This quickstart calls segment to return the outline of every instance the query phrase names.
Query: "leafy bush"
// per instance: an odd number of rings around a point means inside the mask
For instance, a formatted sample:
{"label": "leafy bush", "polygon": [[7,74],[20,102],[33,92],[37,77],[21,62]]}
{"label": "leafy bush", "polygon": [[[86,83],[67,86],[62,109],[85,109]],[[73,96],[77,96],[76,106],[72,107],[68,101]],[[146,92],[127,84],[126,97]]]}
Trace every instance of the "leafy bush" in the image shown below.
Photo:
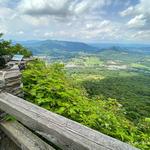
{"label": "leafy bush", "polygon": [[47,65],[41,61],[36,60],[27,65],[27,69],[23,71],[23,76],[22,80],[24,85],[25,99],[42,107],[46,109],[54,112],[76,121],[94,129],[106,134],[123,141],[129,143],[142,149],[150,149],[150,135],[148,123],[149,123],[149,119],[142,120],[136,127],[132,122],[125,118],[125,112],[121,105],[114,99],[109,98],[104,100],[102,100],[98,97],[94,99],[89,99],[84,88],[80,87],[69,77],[67,75],[62,64],[55,64]]}

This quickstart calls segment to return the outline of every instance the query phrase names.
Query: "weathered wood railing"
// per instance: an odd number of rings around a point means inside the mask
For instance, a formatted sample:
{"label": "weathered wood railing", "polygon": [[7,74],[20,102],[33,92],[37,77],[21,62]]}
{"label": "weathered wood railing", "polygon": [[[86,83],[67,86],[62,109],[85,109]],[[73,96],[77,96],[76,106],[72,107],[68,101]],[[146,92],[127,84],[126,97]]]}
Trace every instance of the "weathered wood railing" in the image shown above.
{"label": "weathered wood railing", "polygon": [[[133,147],[116,139],[110,137],[101,133],[84,126],[78,123],[56,114],[46,110],[29,102],[17,97],[7,93],[0,93],[0,109],[9,114],[15,116],[17,121],[8,123],[2,122],[0,125],[1,128],[19,147],[30,150],[34,149],[45,150],[49,150],[54,148],[44,142],[41,142],[39,137],[36,135],[32,135],[32,133],[27,130],[26,127],[39,135],[40,135],[61,149],[66,150],[137,150]],[[33,140],[29,141],[30,137],[34,136]],[[33,149],[32,145],[38,145]],[[23,127],[20,123],[22,123],[25,127]],[[31,144],[31,145],[28,145],[28,141]],[[16,131],[20,131],[19,133]],[[21,139],[18,137],[22,137]],[[40,144],[40,148],[38,147]]]}

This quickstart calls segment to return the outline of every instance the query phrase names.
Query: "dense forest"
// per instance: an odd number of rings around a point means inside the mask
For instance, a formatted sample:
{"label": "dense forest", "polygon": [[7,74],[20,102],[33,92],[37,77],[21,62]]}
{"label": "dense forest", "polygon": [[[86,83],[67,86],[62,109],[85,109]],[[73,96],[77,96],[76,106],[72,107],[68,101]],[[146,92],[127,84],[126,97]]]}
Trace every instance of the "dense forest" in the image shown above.
{"label": "dense forest", "polygon": [[109,98],[110,97],[116,99],[123,105],[126,110],[126,117],[131,120],[135,122],[139,121],[139,119],[146,117],[150,117],[150,88],[149,90],[150,84],[150,79],[147,75],[146,77],[141,75],[142,76],[123,77],[112,77],[97,81],[89,80],[82,83],[89,95],[89,97],[93,97],[98,96],[102,98],[103,99]]}

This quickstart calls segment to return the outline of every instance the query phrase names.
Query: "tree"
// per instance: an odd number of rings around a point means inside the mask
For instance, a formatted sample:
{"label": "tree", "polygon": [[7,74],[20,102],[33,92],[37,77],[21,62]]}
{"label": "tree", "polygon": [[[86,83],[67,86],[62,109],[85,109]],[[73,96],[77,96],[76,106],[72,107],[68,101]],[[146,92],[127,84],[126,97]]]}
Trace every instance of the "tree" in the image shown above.
{"label": "tree", "polygon": [[11,51],[12,50],[10,50],[12,46],[11,47],[11,42],[9,41],[5,41],[7,40],[2,39],[3,34],[1,32],[0,34],[0,56],[5,55],[9,55]]}
{"label": "tree", "polygon": [[25,56],[23,57],[30,57],[32,55],[31,51],[30,51],[26,48],[24,47],[20,44],[12,45],[11,41],[9,41],[2,39],[3,34],[1,32],[0,34],[0,56],[5,55],[9,55],[20,54]]}
{"label": "tree", "polygon": [[8,55],[13,56],[15,54],[20,54],[25,56],[23,57],[30,57],[32,54],[28,49],[19,44],[13,45],[12,45],[11,41],[9,41],[2,39],[3,34],[1,32],[0,34],[0,68],[3,68],[5,66],[5,62],[6,63],[4,58],[3,57],[4,55]]}
{"label": "tree", "polygon": [[24,47],[20,44],[16,44],[15,46],[12,46],[11,52],[14,54],[20,54],[25,56],[23,57],[30,57],[32,55],[31,51],[30,51]]}

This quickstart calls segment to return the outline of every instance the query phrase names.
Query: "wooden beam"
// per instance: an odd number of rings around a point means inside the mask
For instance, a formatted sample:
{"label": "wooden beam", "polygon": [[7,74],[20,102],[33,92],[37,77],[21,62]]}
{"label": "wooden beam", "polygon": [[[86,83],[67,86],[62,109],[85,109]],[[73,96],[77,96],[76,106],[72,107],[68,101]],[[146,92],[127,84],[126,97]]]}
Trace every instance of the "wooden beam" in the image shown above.
{"label": "wooden beam", "polygon": [[64,150],[71,150],[69,149],[76,150],[135,150],[137,149],[133,147],[116,139],[112,138],[97,131],[91,129],[76,122],[56,114],[46,110],[29,102],[22,99],[14,96],[7,93],[1,93],[0,96],[0,109],[16,117],[17,121],[18,120],[31,129],[41,134],[48,139],[53,143],[59,147]]}
{"label": "wooden beam", "polygon": [[8,121],[10,122],[1,122],[0,125],[1,130],[21,149],[24,150],[54,150],[54,148],[53,148],[49,145],[43,141],[37,136],[30,131],[22,125],[16,121],[10,121],[12,122]]}

